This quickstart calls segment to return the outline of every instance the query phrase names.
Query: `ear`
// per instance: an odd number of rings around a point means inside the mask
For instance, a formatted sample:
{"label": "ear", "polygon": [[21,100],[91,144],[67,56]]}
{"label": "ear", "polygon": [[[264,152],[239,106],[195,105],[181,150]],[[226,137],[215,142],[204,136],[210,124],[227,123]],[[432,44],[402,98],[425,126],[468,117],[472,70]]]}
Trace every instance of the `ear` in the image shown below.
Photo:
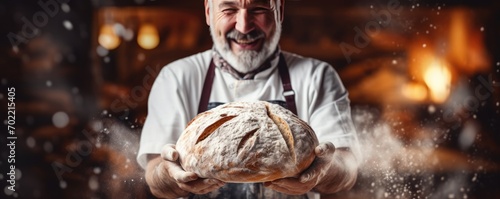
{"label": "ear", "polygon": [[209,5],[209,2],[207,2],[212,0],[204,0],[205,12],[206,23],[209,27],[210,25],[210,9],[211,9]]}

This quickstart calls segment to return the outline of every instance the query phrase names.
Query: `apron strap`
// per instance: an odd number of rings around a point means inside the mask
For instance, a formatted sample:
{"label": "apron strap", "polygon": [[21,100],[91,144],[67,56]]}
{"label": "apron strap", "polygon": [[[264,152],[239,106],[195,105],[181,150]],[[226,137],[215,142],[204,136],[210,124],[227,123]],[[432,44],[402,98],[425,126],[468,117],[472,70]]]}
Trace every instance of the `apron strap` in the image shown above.
{"label": "apron strap", "polygon": [[295,100],[295,93],[292,87],[288,69],[285,58],[284,58],[283,54],[280,53],[280,57],[279,61],[278,66],[279,73],[283,87],[283,95],[285,98],[287,106],[290,111],[296,115],[297,115],[297,112]]}
{"label": "apron strap", "polygon": [[[278,65],[278,69],[283,88],[283,95],[286,101],[287,106],[289,110],[293,113],[297,115],[297,112],[295,100],[295,93],[292,87],[288,69],[284,56],[281,53],[280,56]],[[203,112],[207,110],[215,73],[215,65],[212,59],[208,69],[204,83],[202,93],[199,104],[198,110],[198,114]]]}
{"label": "apron strap", "polygon": [[210,65],[208,69],[204,83],[204,84],[201,97],[199,102],[198,113],[198,114],[203,112],[207,110],[212,87],[215,74],[215,65],[213,61],[214,60],[211,60]]}

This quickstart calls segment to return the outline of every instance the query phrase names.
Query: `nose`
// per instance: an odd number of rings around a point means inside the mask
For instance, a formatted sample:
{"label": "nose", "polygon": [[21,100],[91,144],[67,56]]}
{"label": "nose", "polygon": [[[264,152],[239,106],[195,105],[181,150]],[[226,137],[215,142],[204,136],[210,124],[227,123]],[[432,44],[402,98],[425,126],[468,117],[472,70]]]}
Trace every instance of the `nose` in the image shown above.
{"label": "nose", "polygon": [[253,20],[252,16],[248,13],[247,9],[241,9],[237,14],[236,20],[236,24],[235,29],[239,31],[241,33],[246,34],[252,31],[254,28]]}

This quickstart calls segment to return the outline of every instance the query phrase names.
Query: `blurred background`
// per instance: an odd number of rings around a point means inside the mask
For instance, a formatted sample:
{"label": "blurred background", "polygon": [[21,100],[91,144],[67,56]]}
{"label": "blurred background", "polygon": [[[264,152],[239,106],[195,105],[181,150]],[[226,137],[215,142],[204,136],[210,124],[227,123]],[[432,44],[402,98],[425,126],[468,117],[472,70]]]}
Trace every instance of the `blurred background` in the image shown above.
{"label": "blurred background", "polygon": [[[500,4],[496,1],[438,0],[353,0],[349,1],[325,0],[286,0],[281,49],[327,61],[337,70],[350,93],[353,118],[364,154],[358,181],[352,191],[323,196],[323,198],[500,198],[500,93]],[[8,88],[15,87],[15,160],[16,192],[9,191],[10,153],[6,132],[0,139],[1,151],[0,198],[151,198],[140,169],[135,160],[142,125],[147,115],[147,98],[152,84],[160,69],[169,62],[211,48],[212,43],[203,13],[203,1],[135,0],[93,0],[89,1],[51,0],[1,0],[0,5],[0,97],[3,128],[7,129]]]}

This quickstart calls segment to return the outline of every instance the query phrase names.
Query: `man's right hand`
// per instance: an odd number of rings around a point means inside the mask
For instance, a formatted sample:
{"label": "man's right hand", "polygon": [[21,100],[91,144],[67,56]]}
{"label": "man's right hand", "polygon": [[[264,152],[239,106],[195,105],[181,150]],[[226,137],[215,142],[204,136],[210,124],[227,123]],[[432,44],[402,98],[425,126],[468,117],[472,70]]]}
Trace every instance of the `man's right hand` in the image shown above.
{"label": "man's right hand", "polygon": [[172,143],[164,146],[160,155],[150,155],[146,171],[146,181],[153,195],[160,198],[175,198],[188,196],[190,193],[197,194],[205,194],[218,189],[224,185],[224,182],[214,179],[208,179],[200,178],[194,173],[185,171],[178,162],[178,153]]}

